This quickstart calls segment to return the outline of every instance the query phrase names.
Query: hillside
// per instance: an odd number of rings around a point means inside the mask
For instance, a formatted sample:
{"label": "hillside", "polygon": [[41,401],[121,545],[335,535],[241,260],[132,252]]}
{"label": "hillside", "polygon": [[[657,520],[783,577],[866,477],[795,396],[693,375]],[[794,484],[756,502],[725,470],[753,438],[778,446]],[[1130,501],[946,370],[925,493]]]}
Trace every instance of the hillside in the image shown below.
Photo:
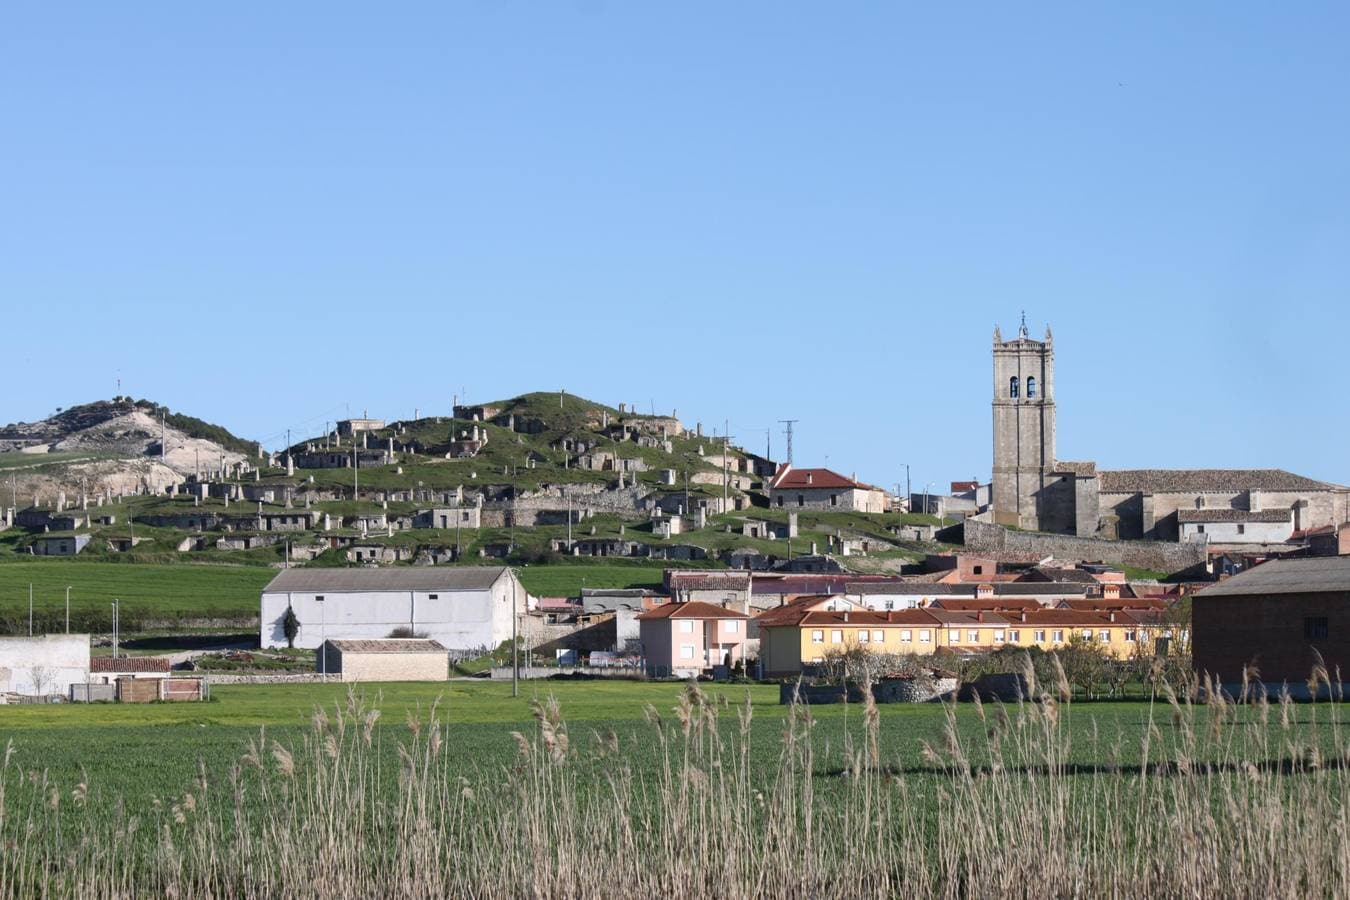
{"label": "hillside", "polygon": [[222,427],[172,411],[151,401],[117,397],[109,401],[97,401],[64,409],[39,422],[10,424],[0,429],[0,473],[13,478],[12,493],[27,497],[79,492],[121,494],[140,490],[159,491],[202,468],[237,465],[256,456],[256,445],[241,439]]}

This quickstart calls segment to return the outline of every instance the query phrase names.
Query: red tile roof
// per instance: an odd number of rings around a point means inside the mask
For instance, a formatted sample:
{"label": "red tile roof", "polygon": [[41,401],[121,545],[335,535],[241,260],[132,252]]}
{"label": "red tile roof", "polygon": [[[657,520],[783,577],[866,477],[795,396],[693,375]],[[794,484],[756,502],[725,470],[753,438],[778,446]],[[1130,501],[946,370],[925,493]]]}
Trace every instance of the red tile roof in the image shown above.
{"label": "red tile roof", "polygon": [[1119,611],[1162,610],[1166,608],[1164,601],[1158,597],[1132,598],[1123,597],[1118,599],[1070,599],[1061,601],[1059,607],[1080,611]]}
{"label": "red tile roof", "polygon": [[825,468],[795,468],[783,464],[768,484],[770,490],[841,488],[845,489],[852,488],[871,490],[872,486],[857,482]]}
{"label": "red tile roof", "polygon": [[932,602],[931,607],[954,612],[989,611],[1009,611],[1034,610],[1043,608],[1039,602],[1031,598],[1003,598],[975,599],[939,597]]}
{"label": "red tile roof", "polygon": [[690,601],[681,603],[666,603],[635,617],[639,621],[653,621],[673,618],[678,619],[750,619],[749,615],[735,610],[700,601]]}

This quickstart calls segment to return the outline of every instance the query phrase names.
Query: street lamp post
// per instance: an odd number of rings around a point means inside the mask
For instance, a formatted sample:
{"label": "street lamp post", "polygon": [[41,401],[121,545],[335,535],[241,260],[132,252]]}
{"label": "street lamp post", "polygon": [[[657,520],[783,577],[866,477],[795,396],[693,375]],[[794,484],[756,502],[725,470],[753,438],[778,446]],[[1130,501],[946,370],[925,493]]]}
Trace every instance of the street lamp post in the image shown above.
{"label": "street lamp post", "polygon": [[512,697],[518,697],[518,655],[516,609],[516,579],[512,571],[511,588],[511,609],[512,631]]}
{"label": "street lamp post", "polygon": [[929,482],[925,485],[924,498],[924,507],[923,511],[925,515],[929,514],[929,502],[930,492],[929,490],[936,482]]}
{"label": "street lamp post", "polygon": [[114,640],[113,647],[113,657],[115,658],[119,655],[118,651],[119,647],[120,603],[120,599],[115,599],[111,605],[113,609],[113,636]]}

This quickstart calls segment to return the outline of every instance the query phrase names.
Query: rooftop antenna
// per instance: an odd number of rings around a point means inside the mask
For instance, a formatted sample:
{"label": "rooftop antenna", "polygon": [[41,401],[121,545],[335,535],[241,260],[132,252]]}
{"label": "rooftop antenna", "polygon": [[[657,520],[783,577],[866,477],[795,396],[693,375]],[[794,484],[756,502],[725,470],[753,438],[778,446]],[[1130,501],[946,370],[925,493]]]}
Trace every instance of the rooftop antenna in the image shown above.
{"label": "rooftop antenna", "polygon": [[785,424],[786,448],[786,463],[790,466],[793,462],[793,425],[801,420],[779,420],[781,424]]}

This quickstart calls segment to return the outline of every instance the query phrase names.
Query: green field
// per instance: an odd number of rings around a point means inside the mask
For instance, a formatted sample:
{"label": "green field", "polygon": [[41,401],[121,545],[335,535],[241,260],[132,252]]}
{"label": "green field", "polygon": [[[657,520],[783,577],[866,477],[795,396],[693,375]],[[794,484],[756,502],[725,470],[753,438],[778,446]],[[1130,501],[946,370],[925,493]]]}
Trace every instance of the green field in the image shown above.
{"label": "green field", "polygon": [[[424,719],[434,705],[465,770],[490,770],[508,761],[515,751],[510,732],[532,730],[531,702],[551,696],[557,698],[575,741],[614,730],[640,770],[654,772],[658,762],[654,728],[643,717],[648,704],[668,719],[685,686],[673,682],[522,681],[519,697],[512,698],[510,682],[465,680],[442,683],[404,683],[359,686],[350,692],[347,685],[216,686],[209,702],[138,705],[113,704],[0,707],[0,742],[13,741],[15,760],[26,768],[39,767],[63,782],[87,772],[91,781],[114,793],[143,799],[178,789],[194,776],[199,760],[216,769],[229,766],[263,727],[271,739],[302,741],[315,710],[343,708],[354,694],[366,709],[380,709],[379,730],[390,753],[406,735],[409,715]],[[1127,702],[1074,703],[1064,722],[1073,737],[1073,760],[1083,764],[1138,761],[1140,743],[1150,720],[1161,730],[1161,752],[1175,750],[1176,723],[1165,703]],[[944,743],[945,714],[939,704],[899,704],[880,707],[881,756],[898,770],[921,776],[934,774],[923,760],[923,746]],[[757,723],[752,742],[754,756],[770,768],[779,751],[786,708],[778,703],[778,685],[704,685],[707,694],[728,707],[726,725],[735,721],[734,709],[750,698]],[[819,772],[836,771],[846,764],[845,745],[860,738],[862,722],[860,706],[834,705],[813,708]],[[971,704],[960,704],[956,719],[962,738],[975,746],[982,744],[990,721]],[[1297,706],[1294,716],[1305,724],[1319,717],[1327,725],[1332,707]],[[117,755],[90,751],[101,746],[118,746]],[[143,766],[153,762],[156,778],[145,779]],[[1345,710],[1336,706],[1334,715],[1338,722]],[[1198,709],[1202,728],[1208,711]]]}
{"label": "green field", "polygon": [[70,587],[72,630],[102,631],[111,629],[111,601],[119,598],[122,626],[129,631],[156,620],[205,619],[239,620],[257,616],[260,589],[276,574],[274,570],[260,567],[232,566],[127,564],[51,559],[0,563],[0,633],[26,633],[30,583],[32,587],[37,631],[54,631],[64,629],[66,587]]}
{"label": "green field", "polygon": [[[0,858],[0,894],[24,895],[520,896],[647,896],[693,873],[671,896],[1020,896],[1028,884],[1047,896],[1341,896],[1341,820],[1350,798],[1343,706],[1332,704],[1241,707],[1135,702],[1085,704],[832,706],[796,710],[777,705],[777,687],[626,682],[529,682],[512,698],[510,683],[469,681],[429,684],[218,687],[206,704],[0,707],[0,811],[0,836],[11,849]],[[1272,843],[1293,847],[1292,853],[1265,854]]]}

